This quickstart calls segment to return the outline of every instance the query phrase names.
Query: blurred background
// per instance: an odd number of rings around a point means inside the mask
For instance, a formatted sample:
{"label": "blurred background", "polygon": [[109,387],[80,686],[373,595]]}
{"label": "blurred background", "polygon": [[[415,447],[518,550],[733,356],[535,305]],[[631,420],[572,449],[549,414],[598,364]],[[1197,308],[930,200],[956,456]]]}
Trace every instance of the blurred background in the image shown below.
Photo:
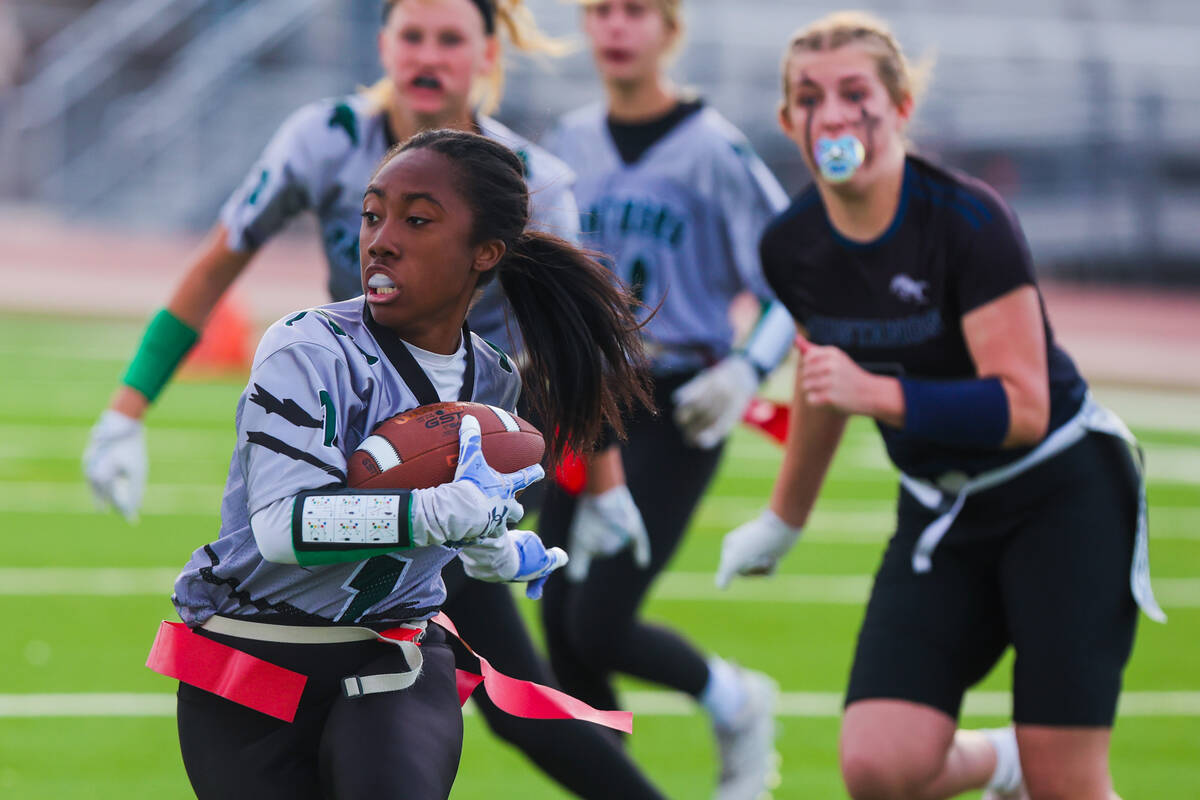
{"label": "blurred background", "polygon": [[[921,148],[989,181],[1011,200],[1022,218],[1043,274],[1140,283],[1200,285],[1200,5],[1192,0],[875,0],[867,5],[888,19],[911,56],[936,58],[932,89],[920,109],[914,135]],[[0,201],[42,206],[125,228],[193,231],[210,225],[220,204],[287,112],[312,99],[343,92],[378,78],[374,36],[378,23],[378,2],[360,0],[0,0]],[[772,111],[779,95],[778,61],[789,32],[837,5],[774,0],[690,1],[685,3],[689,39],[675,72],[744,130],[790,192],[807,178],[795,149],[777,132]],[[514,57],[501,120],[536,139],[558,114],[600,94],[585,51],[545,68]],[[549,32],[575,35],[578,11],[570,2],[534,0],[530,4]]]}
{"label": "blurred background", "polygon": [[[345,93],[377,79],[378,0],[0,0],[0,495],[0,798],[189,797],[177,744],[172,683],[142,667],[158,621],[175,616],[167,595],[189,552],[217,535],[219,504],[233,442],[232,413],[259,330],[285,313],[325,301],[325,269],[312,221],[303,217],[263,249],[221,313],[224,340],[209,340],[148,415],[150,481],[140,524],[95,512],[80,472],[80,454],[153,310],[162,305],[203,233],[284,117],[310,100]],[[1113,741],[1113,773],[1124,798],[1195,798],[1200,784],[1200,132],[1200,4],[1194,0],[872,0],[861,4],[888,19],[912,58],[934,58],[933,80],[911,133],[920,150],[988,180],[1014,205],[1030,240],[1052,322],[1099,398],[1128,420],[1147,450],[1154,587],[1171,623],[1141,623]],[[721,594],[711,584],[722,535],[761,508],[779,466],[780,449],[747,428],[734,433],[721,470],[668,573],[656,585],[646,611],[731,658],[771,673],[781,684],[779,800],[842,797],[836,753],[839,708],[863,604],[891,524],[897,481],[871,426],[857,419],[840,451],[804,538],[771,581],[746,581]],[[673,72],[742,129],[791,194],[809,180],[796,150],[775,128],[779,57],[792,30],[841,5],[790,0],[683,0],[689,36]],[[706,721],[685,699],[625,680],[621,697],[637,717],[629,750],[671,798],[703,798],[711,792],[716,762]],[[500,119],[536,141],[563,111],[601,97],[588,54],[583,50],[547,65],[512,57]],[[563,793],[490,735],[468,707],[465,752],[453,798],[561,798]],[[968,726],[1008,723],[1011,653],[966,701]],[[579,8],[569,1],[527,0],[548,33],[577,38]],[[790,394],[786,368],[766,388],[778,400]],[[519,600],[532,623],[535,605]]]}

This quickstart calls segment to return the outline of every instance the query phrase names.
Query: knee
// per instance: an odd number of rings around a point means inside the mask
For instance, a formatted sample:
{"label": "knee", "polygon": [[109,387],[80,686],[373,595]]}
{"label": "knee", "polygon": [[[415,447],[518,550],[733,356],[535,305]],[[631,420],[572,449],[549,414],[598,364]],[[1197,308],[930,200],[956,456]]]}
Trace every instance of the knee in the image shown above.
{"label": "knee", "polygon": [[1032,764],[1032,768],[1025,768],[1023,779],[1030,800],[1091,800],[1098,798],[1102,800],[1113,797],[1111,781],[1106,773],[1093,775],[1082,775],[1065,770],[1055,770],[1049,765],[1044,769]]}
{"label": "knee", "polygon": [[612,667],[616,651],[625,639],[624,631],[612,624],[594,624],[573,620],[566,633],[567,642],[573,655],[580,661],[591,667],[607,671]]}
{"label": "knee", "polygon": [[914,765],[892,757],[886,751],[862,746],[852,742],[842,741],[840,764],[843,780],[849,795],[855,800],[902,800],[919,797],[921,788],[929,781],[919,768],[914,770]]}
{"label": "knee", "polygon": [[1024,782],[1031,800],[1089,800],[1114,797],[1108,762],[1109,733],[1107,729],[1059,729],[1030,726],[1018,726],[1017,732]]}

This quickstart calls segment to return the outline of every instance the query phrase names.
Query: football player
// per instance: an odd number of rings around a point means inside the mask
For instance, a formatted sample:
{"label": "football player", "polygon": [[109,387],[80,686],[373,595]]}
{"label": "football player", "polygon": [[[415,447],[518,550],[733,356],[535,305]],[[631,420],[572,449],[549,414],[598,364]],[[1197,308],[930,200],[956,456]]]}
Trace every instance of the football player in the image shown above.
{"label": "football player", "polygon": [[[680,0],[585,0],[583,24],[607,100],[566,114],[545,144],[576,173],[584,245],[603,253],[610,267],[643,301],[644,334],[655,378],[655,405],[631,421],[618,466],[595,475],[577,501],[550,486],[539,529],[548,540],[565,547],[573,560],[567,575],[551,578],[542,610],[553,669],[563,685],[587,701],[609,707],[616,703],[610,684],[612,672],[622,672],[690,694],[709,712],[717,737],[721,761],[718,798],[755,798],[769,786],[774,772],[774,684],[768,677],[705,654],[672,630],[643,622],[638,614],[650,586],[676,551],[689,520],[718,466],[724,441],[766,375],[787,353],[795,328],[785,309],[772,302],[758,262],[757,239],[772,215],[786,205],[786,195],[743,135],[713,108],[670,82],[665,70],[683,35]],[[728,312],[733,298],[747,289],[762,299],[765,310],[746,347],[735,350]],[[621,531],[631,546],[617,554]]]}
{"label": "football player", "polygon": [[[387,155],[361,198],[361,279],[367,295],[295,313],[273,325],[262,339],[236,413],[237,443],[226,486],[218,539],[197,549],[176,582],[173,599],[183,622],[202,639],[224,646],[221,664],[256,664],[257,670],[217,669],[219,681],[181,680],[177,720],[184,763],[198,797],[446,798],[457,769],[463,732],[453,658],[444,629],[428,621],[445,602],[442,568],[460,555],[468,575],[483,581],[527,581],[534,597],[547,574],[567,562],[561,549],[544,547],[536,534],[508,529],[523,513],[514,495],[543,475],[540,464],[503,476],[482,459],[478,421],[464,417],[455,481],[429,489],[364,491],[346,487],[347,458],[378,423],[400,412],[441,400],[471,400],[512,413],[522,382],[511,361],[469,329],[466,312],[478,289],[495,280],[503,285],[528,346],[527,389],[548,426],[548,449],[585,448],[604,423],[621,429],[621,410],[648,399],[631,300],[598,264],[565,239],[527,229],[529,198],[521,158],[494,140],[471,133],[441,130],[419,134]],[[307,677],[292,721],[277,719],[243,702],[277,690],[260,661]],[[406,648],[379,642],[398,630],[413,631]],[[179,660],[192,670],[200,660],[183,652]],[[606,758],[603,752],[584,751],[577,759]]]}
{"label": "football player", "polygon": [[[807,161],[815,180],[769,228],[760,243],[767,279],[803,329],[786,454],[767,511],[725,536],[717,579],[723,587],[736,575],[768,574],[799,537],[850,414],[874,418],[890,458],[901,473],[896,528],[875,578],[850,675],[841,735],[841,768],[850,795],[857,798],[946,797],[987,785],[990,797],[1114,798],[1107,751],[1124,667],[1132,649],[1139,603],[1153,618],[1162,619],[1149,585],[1144,488],[1132,452],[1137,447],[1124,423],[1094,401],[1071,359],[1055,342],[1036,283],[1030,252],[1015,216],[991,186],[908,151],[905,135],[919,87],[918,76],[884,23],[861,12],[825,16],[794,35],[785,54],[780,123]],[[1013,729],[982,732],[956,729],[964,692],[988,673],[1009,645],[1014,646]]]}

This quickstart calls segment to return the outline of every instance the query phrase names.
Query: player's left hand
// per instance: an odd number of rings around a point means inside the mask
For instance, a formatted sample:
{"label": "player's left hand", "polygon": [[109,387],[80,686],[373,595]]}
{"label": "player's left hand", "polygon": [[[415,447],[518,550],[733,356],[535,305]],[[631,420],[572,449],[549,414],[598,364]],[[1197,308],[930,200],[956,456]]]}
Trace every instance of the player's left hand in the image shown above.
{"label": "player's left hand", "polygon": [[827,408],[847,414],[871,414],[873,406],[871,402],[879,377],[862,369],[842,350],[837,347],[814,345],[798,335],[796,340],[801,353],[802,360],[800,365],[803,389],[807,403],[814,407]]}
{"label": "player's left hand", "polygon": [[538,535],[530,531],[510,530],[500,537],[482,540],[461,549],[459,555],[464,565],[464,570],[470,577],[491,582],[527,582],[526,595],[531,599],[540,599],[545,581],[549,574],[567,564],[569,560],[566,553],[559,547],[546,548]]}
{"label": "player's left hand", "polygon": [[718,588],[725,589],[736,575],[769,575],[774,573],[779,561],[791,548],[802,533],[802,527],[790,525],[769,509],[765,509],[758,517],[743,524],[725,535],[722,544],[720,559],[715,579]]}
{"label": "player's left hand", "polygon": [[584,494],[579,497],[568,540],[568,550],[572,559],[565,572],[568,581],[581,582],[586,578],[592,559],[598,557],[611,557],[627,547],[632,548],[634,561],[638,567],[644,569],[649,565],[651,553],[649,537],[642,517],[626,484],[620,484],[598,494]]}
{"label": "player's left hand", "polygon": [[720,444],[741,419],[746,408],[759,386],[758,373],[744,355],[734,353],[701,372],[674,392],[672,398],[676,405],[674,419],[681,429],[685,440],[694,446],[710,449]]}
{"label": "player's left hand", "polygon": [[91,431],[83,457],[83,467],[96,504],[100,508],[111,506],[121,513],[129,523],[136,523],[146,487],[148,463],[143,422],[108,408],[103,412]]}

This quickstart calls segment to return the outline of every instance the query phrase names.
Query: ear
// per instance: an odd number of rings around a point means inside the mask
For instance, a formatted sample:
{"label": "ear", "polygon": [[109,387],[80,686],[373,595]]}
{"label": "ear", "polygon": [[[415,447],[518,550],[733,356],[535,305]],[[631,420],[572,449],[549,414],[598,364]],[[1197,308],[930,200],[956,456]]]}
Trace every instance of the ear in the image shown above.
{"label": "ear", "polygon": [[485,47],[483,55],[483,62],[481,66],[481,74],[486,75],[490,75],[497,67],[499,62],[501,46],[498,35],[494,35],[485,36]]}
{"label": "ear", "polygon": [[386,60],[385,56],[387,49],[387,28],[385,26],[380,28],[377,34],[377,52],[381,66],[383,67],[386,74]]}
{"label": "ear", "polygon": [[493,239],[483,242],[475,248],[475,256],[472,266],[473,270],[480,273],[490,271],[496,266],[506,253],[506,246],[500,239]]}
{"label": "ear", "polygon": [[897,112],[901,120],[906,124],[910,121],[915,108],[915,100],[911,94],[906,94],[902,101],[897,106]]}
{"label": "ear", "polygon": [[788,138],[793,138],[794,130],[788,111],[788,107],[786,101],[781,101],[778,107],[778,122],[782,131]]}

